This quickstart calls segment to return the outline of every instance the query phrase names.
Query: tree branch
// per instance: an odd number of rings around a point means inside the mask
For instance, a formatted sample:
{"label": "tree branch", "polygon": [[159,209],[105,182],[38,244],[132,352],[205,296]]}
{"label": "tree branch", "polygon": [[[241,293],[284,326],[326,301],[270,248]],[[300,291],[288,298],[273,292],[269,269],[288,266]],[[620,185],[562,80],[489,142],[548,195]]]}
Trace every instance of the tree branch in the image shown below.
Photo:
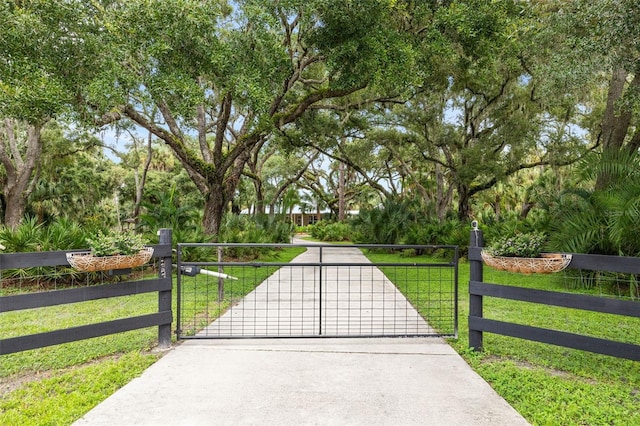
{"label": "tree branch", "polygon": [[190,152],[183,141],[180,136],[168,131],[149,120],[141,114],[131,105],[127,105],[124,110],[127,117],[152,133],[167,144],[173,151],[202,194],[208,193],[208,184],[206,178],[207,165]]}
{"label": "tree branch", "polygon": [[220,103],[220,108],[217,121],[213,154],[214,152],[214,161],[221,161],[223,154],[223,148],[224,136],[231,113],[232,97],[230,92],[227,92]]}
{"label": "tree branch", "polygon": [[296,173],[296,175],[288,179],[281,185],[280,185],[275,194],[272,198],[273,202],[277,201],[281,195],[289,186],[298,181],[299,181],[308,168],[318,156],[320,154],[316,151],[308,160],[304,166]]}
{"label": "tree branch", "polygon": [[293,122],[297,119],[313,104],[321,100],[346,96],[363,89],[366,87],[366,83],[359,86],[347,89],[335,90],[326,90],[320,91],[310,94],[306,97],[297,105],[292,108],[289,112],[282,115],[276,124],[279,128],[285,125]]}
{"label": "tree branch", "polygon": [[16,174],[16,168],[7,152],[7,141],[10,147],[12,143],[10,139],[15,138],[12,128],[13,125],[10,119],[6,118],[4,121],[4,126],[5,132],[0,133],[0,160],[4,166],[9,180]]}
{"label": "tree branch", "polygon": [[171,133],[182,140],[183,139],[183,135],[168,106],[164,101],[158,101],[157,104],[160,111],[165,121],[168,126]]}
{"label": "tree branch", "polygon": [[213,163],[213,155],[211,151],[207,142],[207,130],[206,115],[204,105],[199,105],[196,107],[197,117],[197,125],[198,139],[201,153],[205,162],[209,163]]}
{"label": "tree branch", "polygon": [[14,121],[10,119],[5,119],[5,125],[7,133],[7,138],[9,143],[9,147],[13,161],[17,170],[23,169],[24,164],[23,159],[18,147],[18,142],[15,134]]}
{"label": "tree branch", "polygon": [[381,185],[378,182],[371,180],[364,170],[345,156],[343,157],[339,157],[317,146],[309,145],[323,154],[332,159],[343,162],[360,174],[369,184],[371,186],[383,194],[388,195],[388,191]]}

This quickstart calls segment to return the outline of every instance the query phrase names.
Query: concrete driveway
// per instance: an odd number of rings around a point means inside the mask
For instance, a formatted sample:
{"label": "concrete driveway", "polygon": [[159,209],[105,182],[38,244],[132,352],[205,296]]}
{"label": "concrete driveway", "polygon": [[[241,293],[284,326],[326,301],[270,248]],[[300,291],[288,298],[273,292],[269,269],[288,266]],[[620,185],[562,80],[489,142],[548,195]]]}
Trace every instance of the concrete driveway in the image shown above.
{"label": "concrete driveway", "polygon": [[[397,425],[524,425],[529,424],[465,363],[466,362],[441,338],[345,338],[190,340],[178,345],[142,374],[81,418],[75,425]],[[407,308],[402,304],[401,308],[406,315]],[[271,303],[269,298],[264,298],[264,303]]]}

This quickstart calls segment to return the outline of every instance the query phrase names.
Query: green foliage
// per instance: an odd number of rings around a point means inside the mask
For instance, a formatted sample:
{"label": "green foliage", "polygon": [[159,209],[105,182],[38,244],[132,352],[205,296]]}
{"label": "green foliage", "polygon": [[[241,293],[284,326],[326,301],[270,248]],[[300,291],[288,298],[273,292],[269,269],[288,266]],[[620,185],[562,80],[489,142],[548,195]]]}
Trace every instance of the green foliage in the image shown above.
{"label": "green foliage", "polygon": [[448,219],[442,222],[436,219],[430,218],[423,218],[421,221],[411,224],[402,239],[403,244],[453,245],[466,246],[469,242],[469,226],[457,219]]}
{"label": "green foliage", "polygon": [[86,239],[90,247],[91,253],[95,256],[128,255],[139,253],[144,247],[146,242],[142,236],[131,232],[121,232],[105,233],[101,231],[94,237]]}
{"label": "green foliage", "polygon": [[70,2],[48,1],[44,2],[1,2],[0,9],[5,23],[0,34],[0,57],[12,59],[0,61],[0,115],[23,119],[32,123],[43,122],[58,114],[65,112],[79,90],[99,68],[96,64],[98,58],[103,57],[90,27],[93,20],[88,14],[91,8],[86,2]]}
{"label": "green foliage", "polygon": [[62,216],[79,223],[84,227],[103,227],[117,224],[116,208],[114,201],[114,191],[119,185],[119,180],[124,172],[122,168],[107,159],[97,145],[99,141],[96,137],[81,129],[75,129],[74,125],[60,121],[48,123],[43,130],[41,139],[43,144],[40,167],[34,187],[27,200],[26,215],[37,217],[40,222],[49,223]]}
{"label": "green foliage", "polygon": [[480,228],[483,232],[485,241],[494,241],[499,238],[520,233],[547,232],[548,226],[546,221],[535,220],[528,217],[525,219],[521,218],[517,212],[510,212],[503,214],[500,219],[496,219],[495,214],[492,210],[491,212],[485,212],[476,216]]}
{"label": "green foliage", "polygon": [[[176,248],[178,243],[210,243],[214,241],[214,237],[204,232],[203,227],[199,226],[193,229],[172,229],[172,240],[173,248]],[[191,262],[202,261],[211,261],[210,250],[202,249],[198,247],[189,247],[182,250],[182,260]],[[151,241],[157,242],[157,236],[154,234],[153,236],[149,235],[150,242]]]}
{"label": "green foliage", "polygon": [[331,1],[309,2],[310,14],[317,14],[322,17],[322,25],[315,25],[305,41],[318,47],[327,54],[327,72],[335,77],[330,80],[333,87],[341,89],[360,85],[373,84],[388,90],[405,90],[407,82],[419,81],[421,69],[416,66],[417,53],[413,48],[411,39],[392,23],[404,13],[413,13],[415,10],[405,11],[402,6],[385,1],[371,0],[362,0],[355,2]]}
{"label": "green foliage", "polygon": [[[30,252],[80,249],[86,247],[86,239],[90,234],[82,229],[77,223],[67,218],[62,217],[47,225],[39,222],[34,218],[28,218],[22,221],[15,229],[0,226],[0,241],[5,247],[4,252]],[[55,283],[61,285],[66,282],[74,281],[75,276],[73,272],[69,273],[69,268],[59,267],[38,267],[25,269],[5,270],[1,273],[4,279],[34,279],[38,286],[45,286],[49,283]]]}
{"label": "green foliage", "polygon": [[408,227],[417,219],[412,207],[411,201],[388,199],[379,208],[365,209],[361,210],[357,216],[353,218],[352,223],[354,230],[354,235],[353,240],[357,243],[380,244],[396,244],[400,243]]}
{"label": "green foliage", "polygon": [[521,233],[514,235],[501,238],[495,241],[488,246],[488,250],[493,256],[516,257],[530,257],[528,258],[538,257],[546,243],[547,239],[546,235],[541,233]]}
{"label": "green foliage", "polygon": [[431,245],[440,244],[446,238],[443,238],[443,226],[437,222],[429,222],[422,224],[423,223],[413,224],[408,228],[403,240],[403,244],[409,244],[413,245],[422,244]]}
{"label": "green foliage", "polygon": [[200,218],[200,210],[182,199],[175,184],[167,191],[163,191],[159,189],[157,192],[147,194],[147,201],[142,204],[146,212],[140,215],[140,226],[147,231],[152,232],[162,228],[171,228],[175,232],[179,232],[184,229],[194,229],[198,226],[198,222]]}
{"label": "green foliage", "polygon": [[21,252],[38,251],[42,241],[42,233],[43,225],[36,220],[36,218],[31,217],[23,220],[19,226],[14,230],[3,226],[0,229],[0,241],[5,247],[7,252]]}
{"label": "green foliage", "polygon": [[349,241],[352,233],[352,229],[349,224],[342,222],[333,222],[323,220],[308,226],[308,231],[312,237],[321,241],[336,242],[345,241]]}
{"label": "green foliage", "polygon": [[440,245],[458,245],[464,253],[469,243],[469,225],[457,219],[452,218],[441,221],[432,214],[428,208],[424,208],[420,203],[414,200],[395,200],[389,199],[379,208],[361,210],[358,216],[354,217],[351,221],[353,240],[358,243],[387,244]]}
{"label": "green foliage", "polygon": [[640,156],[636,153],[630,153],[623,150],[615,153],[609,152],[588,157],[580,164],[577,171],[582,180],[593,183],[597,179],[604,177],[605,184],[594,189],[574,189],[563,192],[551,210],[552,228],[550,244],[554,249],[567,252],[635,256],[640,255],[640,241],[637,237],[637,225],[640,221]]}
{"label": "green foliage", "polygon": [[258,215],[254,216],[242,215],[227,215],[221,229],[219,238],[219,242],[234,243],[289,243],[294,232],[294,226],[284,218],[266,215]]}
{"label": "green foliage", "polygon": [[51,223],[43,227],[40,238],[40,246],[43,251],[49,251],[68,250],[82,248],[86,246],[86,240],[88,236],[92,231],[89,228],[83,227],[77,222],[66,217],[62,217],[55,220]]}
{"label": "green foliage", "polygon": [[265,230],[268,242],[275,243],[290,243],[291,239],[294,234],[295,226],[289,221],[287,217],[268,215],[258,215],[254,218],[257,228]]}
{"label": "green foliage", "polygon": [[[107,230],[96,230],[82,227],[77,222],[65,217],[61,217],[48,224],[39,223],[35,218],[29,218],[25,220],[15,229],[0,227],[0,241],[5,247],[5,253],[17,252],[64,251],[71,250],[86,249],[89,244],[94,255],[101,256],[116,254],[135,254],[143,248],[146,242],[142,236],[127,232],[115,232]],[[45,288],[50,285],[60,286],[72,284],[82,275],[67,267],[59,266],[57,267],[43,267],[9,270],[4,270],[1,275],[6,279],[18,279],[25,280],[25,285],[35,284]]]}
{"label": "green foliage", "polygon": [[5,252],[24,252],[47,251],[74,249],[86,248],[86,238],[91,235],[91,230],[85,230],[76,222],[66,217],[62,217],[58,218],[49,224],[43,224],[33,217],[29,217],[22,221],[18,227],[14,229],[4,227],[0,227],[0,242],[6,247]]}
{"label": "green foliage", "polygon": [[[290,243],[292,237],[294,233],[295,226],[288,221],[287,218],[267,215],[258,215],[254,216],[229,214],[225,216],[225,220],[221,227],[218,242],[231,243],[256,243],[260,244],[279,243]],[[269,248],[259,247],[237,247],[228,249],[227,253],[232,257],[245,258],[254,258],[271,250]]]}

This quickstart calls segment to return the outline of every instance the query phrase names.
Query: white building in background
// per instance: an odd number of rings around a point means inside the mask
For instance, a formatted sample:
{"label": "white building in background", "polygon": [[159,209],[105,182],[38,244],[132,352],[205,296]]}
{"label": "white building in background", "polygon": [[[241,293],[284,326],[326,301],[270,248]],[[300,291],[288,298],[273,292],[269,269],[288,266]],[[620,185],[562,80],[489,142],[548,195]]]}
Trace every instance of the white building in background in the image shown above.
{"label": "white building in background", "polygon": [[[319,212],[315,211],[311,212],[303,211],[296,207],[290,212],[276,214],[279,215],[287,216],[294,225],[299,226],[303,226],[312,225],[320,221],[332,217],[330,210],[322,210]],[[358,210],[349,210],[347,213],[347,218],[357,216],[359,212]],[[242,215],[250,214],[246,208],[241,211]]]}

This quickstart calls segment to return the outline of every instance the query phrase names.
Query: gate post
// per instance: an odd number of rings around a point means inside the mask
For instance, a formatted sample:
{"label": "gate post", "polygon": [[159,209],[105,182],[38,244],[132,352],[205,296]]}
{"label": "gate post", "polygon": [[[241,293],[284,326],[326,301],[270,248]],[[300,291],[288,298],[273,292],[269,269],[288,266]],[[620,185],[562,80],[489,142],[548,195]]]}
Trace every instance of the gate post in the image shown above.
{"label": "gate post", "polygon": [[[470,270],[470,281],[483,282],[483,262],[478,253],[483,246],[483,232],[477,228],[477,222],[474,221],[473,228],[470,235],[470,240],[469,251],[475,251],[477,256],[469,256]],[[469,317],[477,317],[481,318],[483,315],[483,296],[470,294],[469,297]],[[469,323],[469,347],[477,351],[481,351],[483,346],[483,335],[482,331],[472,330]]]}
{"label": "gate post", "polygon": [[[159,244],[169,246],[169,253],[167,257],[159,258],[159,278],[169,280],[172,284],[172,258],[171,252],[172,242],[172,229],[163,228],[158,231],[159,239]],[[171,346],[171,321],[167,324],[162,324],[158,326],[158,347],[165,350]],[[171,283],[168,290],[158,292],[158,311],[163,312],[167,311],[171,312],[172,308],[172,285]]]}

